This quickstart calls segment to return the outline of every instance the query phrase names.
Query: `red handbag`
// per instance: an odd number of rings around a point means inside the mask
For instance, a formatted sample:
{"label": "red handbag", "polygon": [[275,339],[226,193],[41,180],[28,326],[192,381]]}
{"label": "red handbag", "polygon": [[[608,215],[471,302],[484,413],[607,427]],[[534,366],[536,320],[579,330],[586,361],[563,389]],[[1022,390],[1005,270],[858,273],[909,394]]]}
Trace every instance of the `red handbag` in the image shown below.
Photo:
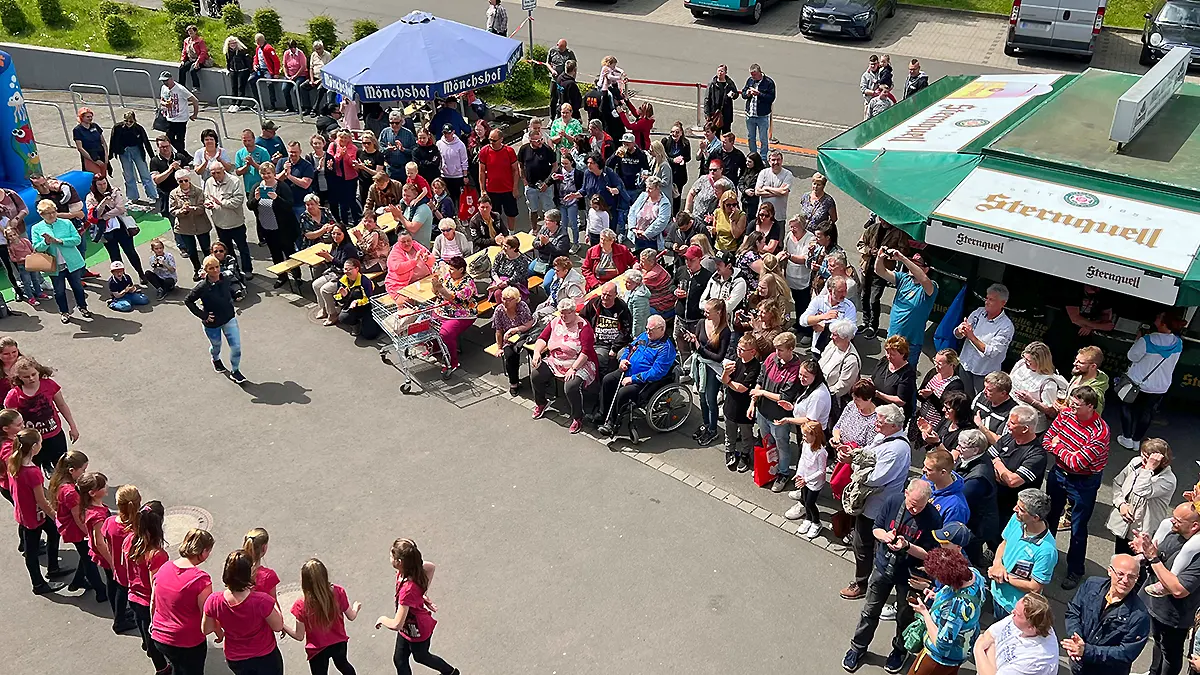
{"label": "red handbag", "polygon": [[850,463],[846,462],[838,462],[834,467],[829,483],[833,494],[840,503],[844,489],[848,486],[851,481],[852,469]]}
{"label": "red handbag", "polygon": [[764,487],[775,480],[775,474],[778,463],[778,452],[776,446],[772,445],[768,447],[758,445],[753,448],[753,477],[757,486]]}

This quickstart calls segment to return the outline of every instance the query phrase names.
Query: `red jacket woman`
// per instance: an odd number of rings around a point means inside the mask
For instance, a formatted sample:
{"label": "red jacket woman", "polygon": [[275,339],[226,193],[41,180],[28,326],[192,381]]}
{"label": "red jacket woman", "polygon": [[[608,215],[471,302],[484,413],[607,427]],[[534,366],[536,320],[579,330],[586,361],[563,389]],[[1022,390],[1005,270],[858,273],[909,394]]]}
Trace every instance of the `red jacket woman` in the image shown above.
{"label": "red jacket woman", "polygon": [[651,131],[654,125],[654,113],[652,104],[644,103],[638,110],[632,120],[627,116],[625,110],[620,110],[620,118],[625,127],[634,134],[637,146],[644,151],[649,151],[651,140]]}
{"label": "red jacket woman", "polygon": [[585,256],[582,266],[582,272],[586,281],[586,288],[590,290],[622,274],[633,266],[635,259],[633,255],[625,245],[613,242],[610,250],[612,267],[600,268],[601,259],[605,252],[603,247],[606,242],[602,235],[601,243],[589,248]]}

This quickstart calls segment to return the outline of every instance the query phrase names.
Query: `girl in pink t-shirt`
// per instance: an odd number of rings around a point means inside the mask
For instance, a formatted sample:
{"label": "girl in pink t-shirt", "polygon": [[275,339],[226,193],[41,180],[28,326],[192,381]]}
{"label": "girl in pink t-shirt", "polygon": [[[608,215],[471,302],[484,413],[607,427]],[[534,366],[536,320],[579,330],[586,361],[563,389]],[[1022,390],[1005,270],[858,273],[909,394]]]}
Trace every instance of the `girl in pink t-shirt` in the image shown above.
{"label": "girl in pink t-shirt", "polygon": [[73,569],[59,567],[58,558],[59,535],[52,520],[44,515],[54,512],[47,498],[42,470],[33,461],[42,448],[41,434],[36,430],[28,428],[17,433],[12,452],[5,467],[9,477],[9,484],[14,505],[14,518],[20,526],[25,545],[23,552],[35,595],[42,595],[58,591],[66,585],[61,582],[48,583],[41,573],[39,563],[39,545],[41,533],[45,533],[47,541],[47,558],[51,567],[46,575],[53,579],[71,573]]}
{"label": "girl in pink t-shirt", "polygon": [[81,493],[77,486],[77,481],[87,471],[88,457],[78,450],[71,450],[60,458],[50,479],[48,492],[55,512],[55,522],[62,541],[74,545],[79,555],[79,562],[67,590],[91,589],[95,591],[97,602],[107,602],[107,590],[96,564],[90,555],[90,547],[86,537],[85,510]]}
{"label": "girl in pink t-shirt", "polygon": [[[204,675],[207,646],[205,635],[203,609],[207,600],[213,594],[210,575],[197,567],[208,559],[215,543],[212,535],[207,531],[193,528],[185,536],[179,548],[180,559],[166,562],[154,576],[153,601],[151,624],[151,635],[158,649],[171,665],[173,675]],[[217,640],[223,639],[223,633],[217,628]]]}
{"label": "girl in pink t-shirt", "polygon": [[253,563],[244,551],[232,551],[227,557],[221,577],[227,590],[209,596],[204,605],[203,632],[223,631],[225,656],[230,669],[237,673],[255,673],[261,675],[283,675],[283,663],[281,653],[276,645],[275,632],[281,631],[298,640],[298,634],[286,625],[273,597],[254,589]]}
{"label": "girl in pink t-shirt", "polygon": [[[68,436],[72,444],[78,440],[79,432],[70,409],[66,402],[59,385],[50,377],[54,371],[28,356],[20,356],[14,364],[10,381],[13,387],[6,393],[3,406],[20,411],[27,425],[42,434],[43,448],[36,461],[48,473],[52,472],[59,458],[66,453]],[[63,434],[60,416],[66,420],[69,434]]]}
{"label": "girl in pink t-shirt", "polygon": [[[19,412],[13,409],[2,409],[0,413],[0,495],[12,504],[13,500],[10,485],[10,477],[6,468],[9,457],[12,455],[14,442],[17,434],[24,426],[24,421]],[[24,552],[24,539],[18,526],[19,552]]]}
{"label": "girl in pink t-shirt", "polygon": [[254,528],[247,533],[244,540],[243,551],[252,562],[252,574],[255,590],[264,593],[277,600],[277,589],[280,579],[274,570],[261,564],[267,553],[269,541],[269,533],[263,528]]}
{"label": "girl in pink t-shirt", "polygon": [[376,629],[387,628],[398,633],[393,659],[399,675],[412,672],[408,666],[409,656],[418,663],[437,671],[442,675],[459,675],[459,670],[430,652],[430,641],[436,622],[432,615],[437,607],[425,596],[431,583],[435,569],[434,564],[424,561],[415,543],[410,539],[397,539],[391,547],[392,566],[397,570],[395,601],[396,613],[394,617],[380,616],[375,625]]}
{"label": "girl in pink t-shirt", "polygon": [[170,558],[164,549],[165,544],[163,530],[164,509],[160,501],[154,500],[144,504],[140,510],[134,532],[124,543],[122,552],[125,562],[129,585],[129,601],[142,642],[142,647],[153,663],[156,673],[160,673],[169,665],[150,636],[150,600],[153,574]]}
{"label": "girl in pink t-shirt", "polygon": [[75,583],[84,588],[91,588],[95,593],[96,601],[100,603],[108,603],[107,587],[100,573],[100,563],[108,564],[106,560],[107,550],[98,550],[93,541],[99,539],[101,547],[105,546],[101,538],[92,538],[108,515],[108,508],[101,502],[107,494],[107,479],[104,474],[96,472],[87,472],[78,477],[73,487],[78,500],[76,508],[84,538],[75,544],[79,557],[78,565],[75,576]]}
{"label": "girl in pink t-shirt", "polygon": [[290,611],[296,619],[295,639],[305,641],[305,649],[312,673],[328,673],[328,665],[331,660],[342,675],[355,675],[356,671],[347,659],[347,648],[348,636],[345,629],[344,619],[355,620],[362,605],[357,601],[351,605],[345,590],[342,586],[330,583],[326,566],[319,560],[314,558],[307,561],[301,568],[301,582],[303,597],[296,600]]}
{"label": "girl in pink t-shirt", "polygon": [[117,515],[108,516],[101,527],[101,533],[111,557],[112,567],[104,568],[110,604],[113,610],[113,631],[119,634],[136,628],[136,622],[133,614],[129,607],[129,599],[127,565],[122,553],[125,541],[136,528],[142,503],[140,491],[134,485],[122,485],[116,492]]}

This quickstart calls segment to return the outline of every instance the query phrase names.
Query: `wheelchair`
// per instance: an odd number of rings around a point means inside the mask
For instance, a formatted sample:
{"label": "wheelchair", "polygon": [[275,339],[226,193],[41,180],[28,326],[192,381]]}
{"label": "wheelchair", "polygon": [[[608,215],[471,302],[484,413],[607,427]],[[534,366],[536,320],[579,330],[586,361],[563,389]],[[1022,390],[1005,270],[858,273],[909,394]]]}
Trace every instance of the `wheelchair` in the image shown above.
{"label": "wheelchair", "polygon": [[660,433],[674,431],[683,425],[690,415],[693,403],[692,388],[680,383],[682,368],[677,362],[671,372],[665,377],[642,388],[636,401],[628,405],[618,416],[618,429],[622,423],[627,423],[630,431],[629,440],[636,445],[643,440],[638,430],[637,421],[642,419],[653,432]]}

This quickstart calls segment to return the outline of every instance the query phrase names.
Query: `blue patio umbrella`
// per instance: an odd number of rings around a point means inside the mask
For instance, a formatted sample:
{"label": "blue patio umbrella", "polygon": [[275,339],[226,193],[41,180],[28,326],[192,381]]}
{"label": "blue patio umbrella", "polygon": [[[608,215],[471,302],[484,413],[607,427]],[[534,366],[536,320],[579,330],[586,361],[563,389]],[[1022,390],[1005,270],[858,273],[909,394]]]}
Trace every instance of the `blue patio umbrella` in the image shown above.
{"label": "blue patio umbrella", "polygon": [[322,82],[326,88],[361,101],[432,100],[504,81],[523,54],[522,42],[477,28],[437,17],[425,12],[414,11],[398,21],[348,46],[322,69]]}

